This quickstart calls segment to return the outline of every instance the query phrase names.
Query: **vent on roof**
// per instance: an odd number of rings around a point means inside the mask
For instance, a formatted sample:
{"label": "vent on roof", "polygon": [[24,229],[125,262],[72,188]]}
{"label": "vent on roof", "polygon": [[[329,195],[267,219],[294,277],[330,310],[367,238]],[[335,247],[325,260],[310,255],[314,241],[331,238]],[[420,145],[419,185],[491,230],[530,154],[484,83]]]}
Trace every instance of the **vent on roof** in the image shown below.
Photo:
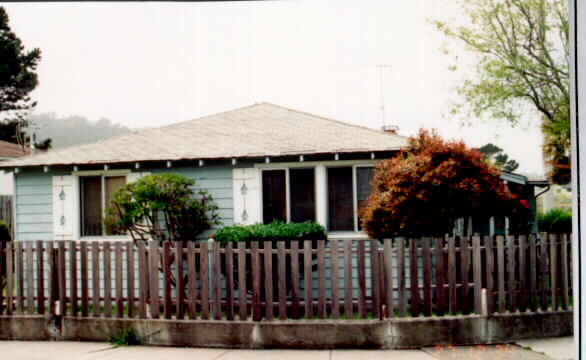
{"label": "vent on roof", "polygon": [[384,132],[393,134],[397,134],[399,127],[395,125],[383,125],[381,129]]}

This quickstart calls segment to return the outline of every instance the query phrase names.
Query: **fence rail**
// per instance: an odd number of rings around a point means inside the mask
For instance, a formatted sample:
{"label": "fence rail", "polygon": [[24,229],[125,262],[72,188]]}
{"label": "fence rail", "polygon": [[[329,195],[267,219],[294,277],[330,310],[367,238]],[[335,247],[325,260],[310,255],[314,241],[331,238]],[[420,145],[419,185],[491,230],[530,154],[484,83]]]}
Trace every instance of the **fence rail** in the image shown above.
{"label": "fence rail", "polygon": [[321,241],[257,242],[222,245],[218,243],[157,243],[58,241],[8,242],[0,253],[0,278],[3,288],[0,292],[0,314],[57,314],[78,317],[94,316],[124,318],[207,319],[215,320],[332,319],[379,319],[395,317],[438,316],[476,313],[485,315],[508,312],[571,310],[572,285],[571,284],[570,235],[531,235],[514,237],[448,237],[444,239],[412,239]]}

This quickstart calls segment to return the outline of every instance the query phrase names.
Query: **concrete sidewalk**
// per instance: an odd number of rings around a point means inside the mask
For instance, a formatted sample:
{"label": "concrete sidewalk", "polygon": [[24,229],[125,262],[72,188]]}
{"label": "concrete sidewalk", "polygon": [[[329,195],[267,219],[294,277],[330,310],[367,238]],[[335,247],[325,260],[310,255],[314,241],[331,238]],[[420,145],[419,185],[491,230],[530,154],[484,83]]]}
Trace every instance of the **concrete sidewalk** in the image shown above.
{"label": "concrete sidewalk", "polygon": [[[200,348],[182,348],[135,346],[131,347],[113,347],[106,343],[0,341],[0,359],[24,360],[143,360],[274,360],[276,355],[281,360],[354,360],[358,358],[362,360],[399,360],[403,359],[424,360],[454,360],[458,359],[495,360],[542,360],[555,359],[564,360],[575,357],[566,349],[572,349],[571,337],[570,338],[544,339],[523,342],[523,347],[514,345],[468,346],[449,347],[440,346],[418,350],[299,350],[235,350]],[[534,351],[524,347],[531,347]]]}

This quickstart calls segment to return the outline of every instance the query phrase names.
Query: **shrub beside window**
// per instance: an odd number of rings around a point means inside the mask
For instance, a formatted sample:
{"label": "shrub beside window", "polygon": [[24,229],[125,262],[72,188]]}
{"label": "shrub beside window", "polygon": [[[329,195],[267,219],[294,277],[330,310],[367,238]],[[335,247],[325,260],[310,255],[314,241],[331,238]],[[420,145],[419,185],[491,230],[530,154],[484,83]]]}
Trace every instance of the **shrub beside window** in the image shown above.
{"label": "shrub beside window", "polygon": [[572,229],[572,214],[570,210],[563,209],[559,208],[554,208],[545,213],[540,213],[538,216],[538,226],[540,232],[554,233],[559,234],[563,233],[567,234],[571,233]]}

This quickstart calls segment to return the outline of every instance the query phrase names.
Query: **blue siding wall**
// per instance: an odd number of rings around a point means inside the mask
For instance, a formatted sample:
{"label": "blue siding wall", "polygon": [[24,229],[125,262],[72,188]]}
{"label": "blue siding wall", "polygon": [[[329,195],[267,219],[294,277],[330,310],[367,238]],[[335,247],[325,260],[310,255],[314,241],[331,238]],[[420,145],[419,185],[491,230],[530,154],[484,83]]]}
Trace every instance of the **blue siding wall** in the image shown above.
{"label": "blue siding wall", "polygon": [[[35,171],[27,170],[15,175],[16,219],[16,240],[53,240],[52,189],[52,176],[70,175],[70,173],[51,171],[45,173],[40,169]],[[204,189],[210,192],[219,208],[219,214],[224,226],[233,225],[232,182],[232,167],[226,166],[201,167],[170,169],[141,169],[141,171],[150,172],[154,174],[161,173],[179,173],[197,181],[193,191]],[[213,230],[201,234],[200,238],[206,238]]]}
{"label": "blue siding wall", "polygon": [[[218,213],[223,224],[214,228],[233,225],[233,205],[232,186],[233,182],[232,177],[232,167],[224,166],[210,166],[198,168],[156,169],[150,170],[145,168],[144,171],[149,171],[154,174],[169,173],[174,173],[186,176],[191,179],[195,180],[194,192],[196,193],[200,190],[207,190],[212,196],[216,204],[219,208]],[[206,238],[215,230],[213,229],[200,234],[199,238]]]}

